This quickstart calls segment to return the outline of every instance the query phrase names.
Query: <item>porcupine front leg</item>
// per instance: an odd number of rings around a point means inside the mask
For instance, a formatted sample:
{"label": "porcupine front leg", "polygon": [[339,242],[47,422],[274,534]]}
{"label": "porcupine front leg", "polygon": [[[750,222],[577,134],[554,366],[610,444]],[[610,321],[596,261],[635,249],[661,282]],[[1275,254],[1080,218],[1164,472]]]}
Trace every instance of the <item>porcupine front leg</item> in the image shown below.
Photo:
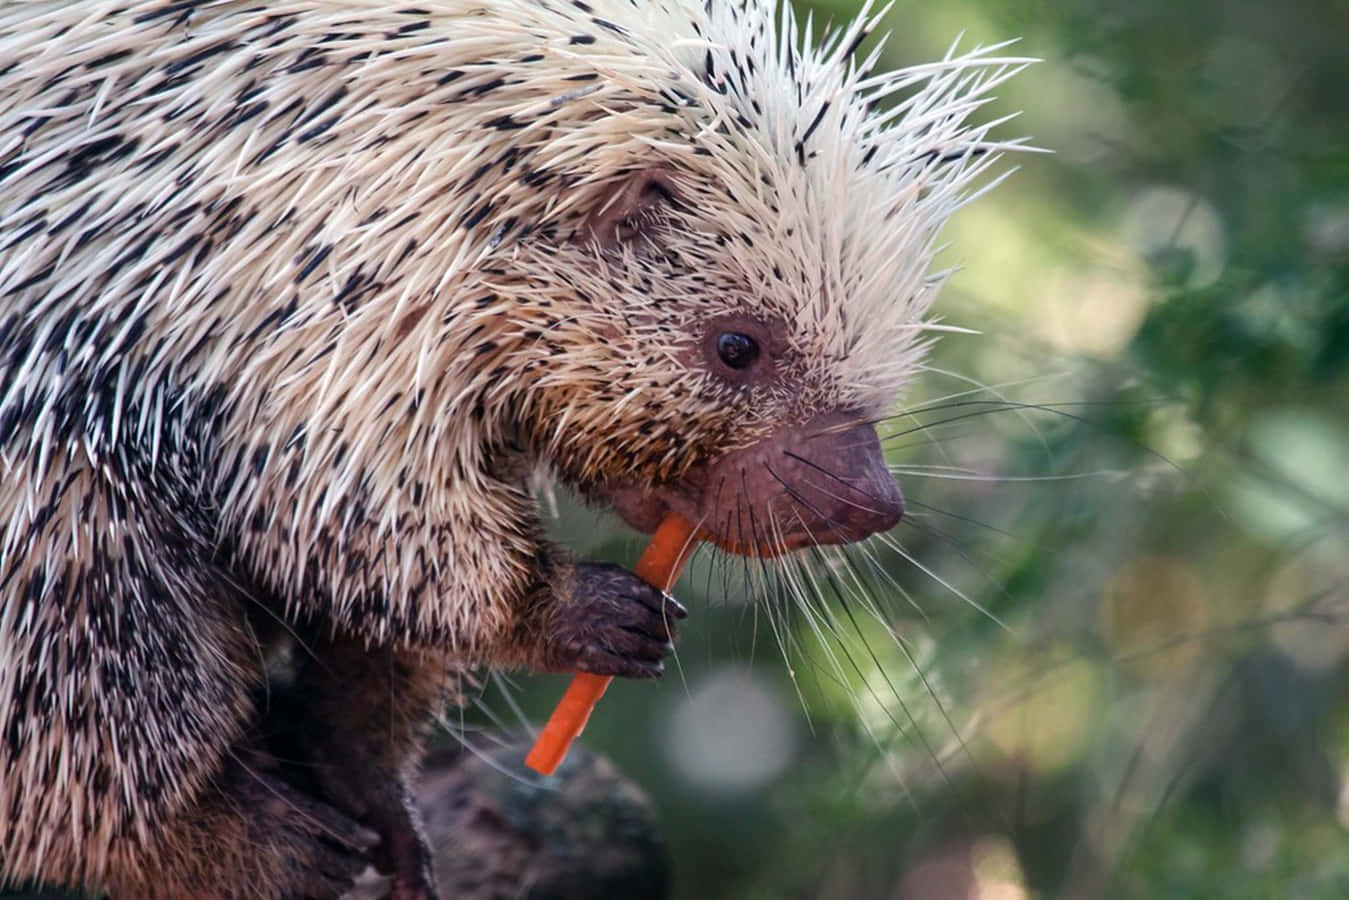
{"label": "porcupine front leg", "polygon": [[[455,661],[449,655],[425,650],[372,647],[357,638],[342,637],[307,641],[295,684],[274,702],[268,721],[285,724],[283,732],[270,743],[279,756],[303,760],[295,779],[313,778],[316,793],[347,815],[378,832],[382,841],[370,854],[377,870],[392,877],[391,900],[429,900],[435,896],[430,855],[410,790],[421,755],[422,739],[454,677]],[[505,639],[509,647],[495,654],[542,671],[559,672],[585,671],[616,676],[648,678],[662,674],[661,658],[670,651],[674,620],[687,615],[678,603],[620,567],[608,564],[572,563],[563,549],[554,547],[533,588],[522,600],[523,614]]]}
{"label": "porcupine front leg", "polygon": [[[314,781],[316,794],[381,835],[381,844],[370,853],[377,869],[393,877],[392,896],[396,900],[421,900],[435,896],[430,857],[409,788],[421,754],[422,737],[453,678],[465,662],[477,661],[554,672],[586,671],[617,676],[650,678],[662,673],[661,658],[670,651],[674,620],[685,616],[683,607],[617,565],[574,562],[566,550],[543,540],[534,501],[522,487],[495,479],[489,505],[498,512],[509,511],[516,520],[503,539],[491,545],[503,558],[475,557],[481,565],[460,582],[462,591],[471,583],[493,598],[478,597],[479,609],[494,607],[502,628],[464,638],[464,644],[479,647],[466,658],[422,645],[391,647],[348,634],[333,637],[321,626],[302,642],[295,685],[276,699],[267,721],[284,724],[281,755],[298,759]],[[431,595],[440,602],[470,602],[446,585]],[[473,522],[447,533],[477,535]],[[516,572],[515,582],[503,585],[500,572]]]}
{"label": "porcupine front leg", "polygon": [[434,651],[383,646],[367,647],[361,639],[339,636],[309,640],[301,650],[295,684],[277,699],[267,721],[283,724],[270,744],[281,756],[301,760],[295,778],[314,780],[317,794],[349,816],[377,832],[382,840],[369,854],[376,870],[391,877],[390,900],[433,900],[436,896],[430,853],[410,787],[421,758],[423,738],[455,677],[455,661]]}

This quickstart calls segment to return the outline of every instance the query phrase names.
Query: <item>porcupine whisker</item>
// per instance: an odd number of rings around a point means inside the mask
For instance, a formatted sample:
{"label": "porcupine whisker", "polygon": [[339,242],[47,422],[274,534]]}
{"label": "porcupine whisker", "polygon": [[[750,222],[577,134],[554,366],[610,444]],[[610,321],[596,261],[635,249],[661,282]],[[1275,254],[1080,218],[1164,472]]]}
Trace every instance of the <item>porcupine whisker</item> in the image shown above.
{"label": "porcupine whisker", "polygon": [[[821,520],[838,527],[838,522],[821,511],[807,500],[776,473],[768,463],[764,463],[764,467],[768,474],[781,485],[787,494],[793,498],[796,502],[816,515]],[[813,542],[816,542],[813,533],[807,526],[807,533]]]}
{"label": "porcupine whisker", "polygon": [[[955,723],[948,708],[930,681],[927,674],[914,655],[907,643],[891,630],[896,645],[902,653],[922,685],[927,695],[938,711],[956,745],[948,754],[940,752],[929,744],[924,735],[923,742],[944,780],[961,803],[963,812],[966,799],[964,792],[948,778],[943,762],[956,753],[963,754],[975,772],[981,772],[982,768],[966,741],[964,730]],[[917,721],[905,705],[905,712],[912,722],[915,732],[923,733]]]}
{"label": "porcupine whisker", "polygon": [[[824,614],[824,599],[810,570],[797,555],[780,556],[779,570],[785,579],[795,600],[791,607],[805,613],[807,623],[815,634],[821,649],[832,656],[832,652],[821,625]],[[773,519],[773,537],[780,542],[786,540],[781,526]],[[835,659],[830,659],[836,671],[841,676],[842,670]],[[819,602],[818,610],[812,603],[812,598]],[[801,525],[809,532],[808,526],[802,521]]]}
{"label": "porcupine whisker", "polygon": [[[752,667],[757,659],[759,633],[760,629],[760,616],[759,603],[750,602],[746,604],[740,616],[742,623],[746,614],[750,617],[749,655],[746,661],[748,665]],[[771,598],[768,593],[769,589],[768,584],[760,588],[752,591],[751,596],[765,598],[765,615],[772,619]],[[743,571],[748,572],[747,565],[743,556],[741,564]],[[753,588],[753,583],[747,580],[746,584]]]}
{"label": "porcupine whisker", "polygon": [[[849,489],[874,502],[878,502],[876,495],[857,486],[852,482],[825,468],[819,464],[788,449],[783,449],[784,455],[796,460],[842,484]],[[832,493],[828,494],[833,498],[848,503],[856,508],[873,513],[880,513],[882,510],[861,505]]]}
{"label": "porcupine whisker", "polygon": [[[284,619],[272,606],[255,596],[253,592],[228,575],[222,572],[219,576],[225,584],[234,589],[245,601],[261,611],[281,628],[295,644],[297,648],[304,652],[310,661],[321,666],[325,674],[330,676],[334,674],[331,668],[321,660],[314,650],[300,635],[293,625]],[[250,634],[253,629],[249,626]],[[263,671],[265,678],[265,665]]]}
{"label": "porcupine whisker", "polygon": [[[774,547],[782,547],[786,545],[781,540],[780,535],[776,533],[776,523],[773,521],[771,507],[769,511],[769,522],[765,523],[769,530],[767,534],[761,534],[755,515],[753,505],[745,501],[745,506],[750,525],[750,535],[753,540],[757,541],[764,537],[772,538]],[[747,476],[745,470],[741,468],[742,493],[737,496],[737,509],[743,500],[750,495],[748,487]],[[754,556],[763,556],[755,551]],[[748,547],[757,547],[756,543]]]}
{"label": "porcupine whisker", "polygon": [[[507,704],[516,721],[517,727],[529,727],[531,721],[519,703],[516,695],[517,687],[509,673],[499,670],[492,670],[489,674],[489,682],[495,686],[497,692]],[[504,736],[514,730],[503,718],[497,714],[492,704],[485,702],[485,685],[484,690],[476,693],[473,700],[474,706],[487,716],[497,729],[499,734],[487,729],[480,729],[483,733],[503,746],[508,743]],[[463,720],[461,705],[461,723],[466,724]]]}
{"label": "porcupine whisker", "polygon": [[[1308,596],[1294,608],[1251,619],[1212,626],[1195,631],[1169,636],[1138,650],[1111,654],[1111,661],[1125,663],[1147,659],[1193,642],[1230,639],[1234,634],[1256,631],[1291,622],[1308,622],[1339,626],[1349,622],[1349,608],[1340,616],[1330,611],[1309,611],[1305,607],[1344,589],[1346,583],[1342,582]],[[981,715],[994,716],[1023,702],[1038,690],[1038,684],[1096,652],[1079,646],[1069,652],[1056,654],[1032,667],[1009,682],[1000,686],[999,691],[981,705]]]}
{"label": "porcupine whisker", "polygon": [[[930,375],[934,374],[949,378],[959,383],[969,384],[976,392],[990,394],[997,400],[1010,400],[1005,394],[1006,388],[1017,385],[989,385],[966,375],[935,366],[930,363],[924,363],[919,370]],[[1048,444],[1041,432],[1023,412],[1017,415],[1033,435],[1035,434],[1045,452],[1049,452]],[[947,398],[949,399],[930,402],[928,406],[936,405],[942,408],[951,400],[961,398]]]}
{"label": "porcupine whisker", "polygon": [[972,608],[984,615],[1000,627],[1009,632],[1015,631],[1008,624],[944,579],[932,570],[921,563],[910,553],[890,534],[882,534],[877,536],[887,546],[934,581],[958,597]]}
{"label": "porcupine whisker", "polygon": [[[921,422],[914,427],[894,432],[880,439],[882,446],[892,445],[895,440],[917,433],[922,433],[930,444],[934,445],[949,463],[950,457],[933,431],[940,426],[982,417],[992,413],[1007,411],[1015,408],[1005,405],[991,409],[983,409],[951,416],[932,422]],[[1051,452],[1042,435],[1035,431],[1047,454]]]}
{"label": "porcupine whisker", "polygon": [[[694,523],[694,527],[680,551],[680,558],[688,551],[690,560],[705,550],[705,545],[696,537],[706,521],[706,513]],[[671,654],[686,697],[690,695],[686,673],[677,643]],[[667,618],[666,605],[662,604],[662,620],[667,628],[673,631],[673,623]],[[712,569],[709,565],[708,570],[709,582],[712,576]],[[689,553],[688,544],[694,544],[693,550]],[[668,590],[673,592],[675,585],[671,584]],[[710,590],[704,594],[710,594]]]}
{"label": "porcupine whisker", "polygon": [[[840,495],[822,486],[817,481],[804,479],[804,483],[829,497],[855,509],[870,513],[882,513],[883,511]],[[857,494],[861,494],[865,498],[875,500],[875,496],[857,488],[842,479],[834,476]]]}
{"label": "porcupine whisker", "polygon": [[833,652],[831,637],[836,639],[840,637],[829,614],[828,605],[813,568],[806,564],[802,556],[794,555],[787,559],[785,568],[795,593],[796,606],[805,614],[820,647],[827,654],[841,686],[847,681],[842,668]]}
{"label": "porcupine whisker", "polygon": [[[740,546],[746,546],[745,527],[745,517],[742,513],[744,492],[746,487],[745,473],[741,470],[741,494],[737,495],[733,516],[731,511],[727,511],[728,532],[734,518],[734,529],[736,540]],[[721,498],[726,481],[724,473],[718,482],[716,491],[710,496]],[[746,570],[746,580],[748,584],[748,561],[744,563]],[[742,559],[749,559],[745,555]],[[755,539],[752,534],[750,539]]]}
{"label": "porcupine whisker", "polygon": [[[753,515],[753,508],[746,502],[743,492],[736,495],[733,509],[727,509],[725,516],[726,533],[733,533],[738,547],[750,546],[759,539],[758,524]],[[742,565],[750,566],[748,555],[741,555]],[[744,481],[744,474],[742,470],[741,474],[742,486]],[[748,579],[749,573],[747,569],[746,574]],[[717,497],[723,496],[718,492]]]}
{"label": "porcupine whisker", "polygon": [[[792,560],[792,569],[802,574],[802,581],[811,584],[811,592],[800,589],[800,608],[806,615],[806,621],[816,636],[816,645],[825,654],[834,681],[845,690],[849,683],[848,673],[839,657],[840,652],[847,661],[848,667],[862,683],[869,696],[876,701],[894,727],[896,740],[908,730],[891,714],[887,705],[876,697],[872,686],[848,648],[848,639],[838,619],[834,616],[815,575],[817,568],[808,565],[800,558]],[[872,743],[884,757],[885,746],[868,717],[859,716],[859,720]],[[893,772],[911,803],[914,799],[899,771]],[[812,594],[818,601],[818,606],[813,606],[805,599]],[[852,691],[845,691],[853,700],[855,708],[857,701]],[[916,724],[910,715],[911,724]]]}
{"label": "porcupine whisker", "polygon": [[[910,521],[906,526],[920,534],[930,536],[949,548],[972,569],[977,573],[980,579],[1004,599],[1010,600],[1011,596],[1004,585],[990,573],[985,563],[975,558],[973,554],[953,536],[941,529],[920,522]],[[1006,560],[999,560],[992,552],[984,551],[979,556],[1005,564]]]}
{"label": "porcupine whisker", "polygon": [[[836,447],[831,447],[832,451],[840,452],[845,451],[853,451],[853,449],[864,448],[871,443],[864,437],[858,437],[857,443],[849,444],[841,444]],[[877,438],[884,444],[885,439]],[[819,437],[823,434],[818,434],[814,437]]]}
{"label": "porcupine whisker", "polygon": [[870,568],[879,567],[879,563],[871,549],[868,541],[862,541],[848,548],[839,546],[816,549],[815,556],[829,566],[831,572],[836,573],[841,569],[848,575],[857,601],[869,615],[885,628],[894,641],[900,640],[899,635],[890,628],[880,606],[865,587],[859,567],[858,556]]}
{"label": "porcupine whisker", "polygon": [[[868,641],[858,621],[843,585],[838,582],[834,569],[815,548],[814,554],[821,561],[819,566],[834,589],[837,599],[858,639],[869,655],[874,671],[878,672],[928,755],[936,766],[944,782],[959,796],[941,761],[905,700]],[[952,732],[958,736],[958,730],[917,662],[899,637],[879,614],[879,610],[868,609],[892,637],[902,652]],[[845,655],[868,692],[886,712],[886,716],[901,732],[904,728],[889,711],[887,704],[877,695],[869,680],[845,647]],[[865,599],[866,593],[845,553],[844,558],[857,586],[859,600],[866,606]]]}
{"label": "porcupine whisker", "polygon": [[[807,502],[773,471],[771,467],[767,467],[770,475],[776,479],[784,488],[797,502],[834,527],[838,527],[839,523],[832,518],[827,516]],[[892,578],[889,579],[896,587],[900,587]],[[900,589],[908,599],[908,593],[901,588]],[[818,542],[815,542],[815,550],[819,549]],[[806,532],[810,533],[808,526]],[[799,513],[797,513],[798,519],[800,519]],[[848,559],[845,553],[844,558]],[[813,534],[811,534],[812,539],[813,541]],[[802,519],[802,524],[805,524]],[[923,612],[919,610],[920,614]]]}
{"label": "porcupine whisker", "polygon": [[[764,545],[775,547],[786,547],[786,540],[771,506],[766,508],[768,519],[765,532],[760,532],[752,505],[746,504],[751,526],[751,539],[755,548]],[[765,586],[772,584],[789,584],[790,571],[779,564],[773,564],[763,554],[755,552],[753,556],[761,574]],[[790,599],[784,596],[784,614],[790,607]],[[782,632],[790,636],[791,631],[783,620]],[[796,689],[803,706],[805,702],[798,685]],[[808,722],[813,732],[813,724],[807,711]],[[786,650],[779,633],[779,646]],[[780,555],[774,559],[774,563],[784,559]],[[742,483],[747,474],[742,470]]]}
{"label": "porcupine whisker", "polygon": [[774,596],[777,617],[772,623],[776,630],[775,634],[780,650],[787,665],[788,671],[799,706],[806,720],[809,732],[814,733],[814,720],[799,677],[796,661],[805,656],[805,648],[796,630],[790,626],[794,613],[800,613],[799,605],[807,600],[799,596],[800,589],[793,584],[791,574],[783,567],[792,565],[791,560],[772,568]]}
{"label": "porcupine whisker", "polygon": [[1044,482],[1060,482],[1111,477],[1121,479],[1132,475],[1128,470],[1104,469],[1054,475],[1019,476],[984,473],[961,468],[955,471],[934,471],[934,469],[949,468],[953,467],[890,465],[886,467],[894,474],[910,478],[920,477],[939,480],[984,482],[989,483]]}
{"label": "porcupine whisker", "polygon": [[954,390],[942,395],[929,398],[913,408],[920,409],[929,404],[937,404],[987,393],[994,398],[1004,398],[1003,392],[1010,389],[1067,380],[1072,378],[1074,373],[1071,369],[1040,373],[993,383],[986,382],[957,371],[946,369],[926,362],[915,365],[915,370],[928,376],[935,376],[951,380],[968,387],[963,390]]}
{"label": "porcupine whisker", "polygon": [[[776,557],[777,564],[772,566],[762,554],[754,554],[765,585],[774,584],[787,589],[777,591],[783,602],[783,617],[778,634],[778,641],[787,661],[798,699],[806,716],[809,729],[814,734],[814,722],[810,715],[805,698],[798,683],[788,653],[788,643],[795,644],[793,632],[788,626],[787,615],[795,606],[790,595],[794,593],[799,601],[809,602],[800,587],[793,589],[792,568],[796,561],[791,557]],[[752,537],[758,542],[766,539],[773,546],[781,547],[786,545],[785,537],[771,507],[768,507],[767,534],[759,535],[756,528]],[[749,511],[753,521],[753,511],[751,507]],[[783,635],[787,635],[788,641],[784,642]]]}
{"label": "porcupine whisker", "polygon": [[[991,392],[994,388],[1019,387],[1045,380],[1041,378],[1029,378],[1005,383],[995,386],[980,386],[964,391],[953,392],[939,397],[929,399],[917,405],[902,408],[889,413],[865,419],[859,419],[857,423],[875,426],[910,418],[926,413],[952,408],[954,403],[971,398],[980,393]],[[840,427],[831,426],[823,431],[813,433],[807,437],[812,438],[820,434],[831,433]],[[999,400],[1012,402],[1000,397],[993,400],[986,400],[985,403],[993,403]],[[1046,408],[1056,404],[1045,404]]]}
{"label": "porcupine whisker", "polygon": [[272,683],[267,664],[267,655],[254,627],[251,622],[245,621],[243,625],[243,629],[254,653],[255,662],[261,675],[263,695],[261,701],[261,708],[266,711],[271,709],[272,697]]}
{"label": "porcupine whisker", "polygon": [[[912,498],[906,498],[906,502],[909,507],[918,507],[929,512],[989,531],[1008,539],[1019,539],[1019,535],[975,518],[961,515]],[[924,513],[917,513],[914,517],[922,517]]]}
{"label": "porcupine whisker", "polygon": [[[730,555],[709,554],[722,576],[722,590],[721,597],[727,597],[730,592]],[[707,576],[707,581],[704,595],[710,598],[714,597],[711,588],[713,573],[713,568],[709,566]],[[718,482],[716,490],[712,496],[719,496],[725,481],[724,473]],[[728,510],[726,520],[727,528],[731,523],[731,514]],[[746,572],[745,583],[750,583]]]}
{"label": "porcupine whisker", "polygon": [[[750,592],[750,596],[756,596],[762,592],[766,593],[775,586],[776,573],[764,568],[760,568],[751,554],[722,554],[728,560],[727,567],[728,574],[732,564],[731,559],[735,560],[734,565],[738,565],[743,583]],[[736,518],[736,539],[743,546],[746,539],[744,532],[744,517],[739,512],[741,504],[738,500]],[[756,646],[758,618],[758,612],[756,608],[752,612],[755,627],[751,636],[751,655],[757,650]],[[751,607],[757,607],[756,603],[749,603]],[[771,616],[771,602],[769,612]]]}
{"label": "porcupine whisker", "polygon": [[[803,712],[809,732],[814,733],[814,725],[808,703],[801,685],[793,659],[802,651],[795,633],[789,626],[789,615],[792,605],[784,575],[780,572],[775,572],[771,585],[772,592],[764,606],[770,629],[786,666],[788,675],[799,706]],[[765,590],[770,587],[766,583]]]}
{"label": "porcupine whisker", "polygon": [[1090,420],[1067,411],[1064,407],[1117,407],[1125,404],[1120,401],[1079,401],[1048,403],[1036,403],[1005,400],[965,400],[946,404],[940,407],[931,407],[922,411],[929,412],[972,407],[980,408],[932,422],[921,423],[913,428],[892,433],[881,439],[883,443],[925,429],[953,422],[1001,412],[1012,412],[1023,413],[1027,411],[1043,412],[1076,422],[1085,426],[1092,426]]}
{"label": "porcupine whisker", "polygon": [[1136,401],[1115,399],[1095,400],[1049,401],[1038,402],[1013,400],[1009,398],[979,399],[966,396],[939,400],[933,400],[919,406],[899,411],[878,420],[882,422],[912,417],[916,415],[972,407],[978,407],[990,412],[1007,412],[1022,411],[1041,412],[1051,415],[1072,418],[1063,411],[1067,408],[1118,408],[1134,406],[1159,406],[1167,401],[1163,398]]}
{"label": "porcupine whisker", "polygon": [[509,766],[500,761],[487,751],[476,746],[465,739],[460,739],[461,745],[475,757],[499,775],[519,784],[532,785],[536,783],[516,766]]}
{"label": "porcupine whisker", "polygon": [[[946,423],[974,418],[992,413],[1013,410],[1035,410],[1050,413],[1088,427],[1095,427],[1090,420],[1060,408],[1067,406],[1108,406],[1119,405],[1112,401],[1088,401],[1048,404],[1019,403],[1011,401],[962,401],[951,406],[981,406],[988,403],[1000,403],[996,408],[978,410],[950,417],[934,423],[925,423],[917,427],[888,435],[880,440],[883,444],[916,431],[925,431]],[[1123,437],[1124,441],[1131,447],[1163,463],[1177,473],[1186,474],[1186,468],[1138,439]],[[1200,485],[1200,489],[1216,507],[1222,508],[1209,489]],[[1107,469],[1106,474],[1115,474]]]}
{"label": "porcupine whisker", "polygon": [[[491,727],[470,726],[465,717],[467,704],[455,703],[454,720],[445,712],[438,713],[433,720],[469,753],[496,771],[515,781],[523,783],[529,781],[518,771],[502,768],[491,753],[469,739],[470,734],[480,735],[499,749],[508,747],[512,743],[507,736],[521,732],[534,733],[533,725],[516,698],[517,687],[507,673],[493,669],[489,674],[489,682],[495,684],[497,694],[509,707],[517,723],[513,726],[498,714],[492,703],[487,702],[486,685],[471,698],[471,706],[487,718]],[[461,697],[465,676],[461,676],[457,686],[457,690]]]}
{"label": "porcupine whisker", "polygon": [[[743,501],[746,474],[741,470],[742,494],[737,497],[735,512],[736,539],[740,546],[748,546],[744,530],[745,517],[741,512],[745,505]],[[759,580],[766,591],[778,583],[772,572],[760,558],[757,562],[759,569]],[[752,586],[756,580],[753,573],[753,554],[741,554],[740,558],[746,584]],[[777,627],[772,618],[771,603],[766,607],[770,623],[777,637],[779,644],[785,652],[781,634],[777,632]],[[754,608],[755,635],[757,635],[757,604],[751,604]],[[749,539],[757,547],[759,539],[756,534],[750,534]],[[756,641],[752,635],[751,644],[751,654],[756,650]],[[771,522],[771,509],[769,513]]]}
{"label": "porcupine whisker", "polygon": [[[957,443],[972,439],[986,439],[988,432],[971,428],[949,433],[944,430],[939,436],[924,433],[910,441],[891,444],[886,447],[887,451],[898,452],[922,448],[930,448],[936,445],[943,458],[950,459],[948,448]],[[953,464],[947,468],[957,468]],[[900,464],[888,464],[892,466]]]}
{"label": "porcupine whisker", "polygon": [[[766,465],[767,470],[799,504],[805,507],[822,520],[837,528],[839,523],[816,508],[803,498],[774,472],[771,467]],[[821,547],[815,538],[813,532],[797,511],[796,517],[812,541],[812,552],[819,554]],[[845,552],[843,559],[851,568],[852,562]],[[879,610],[875,612],[879,617]],[[907,591],[904,596],[908,596]]]}
{"label": "porcupine whisker", "polygon": [[[926,623],[930,622],[930,618],[926,611],[917,602],[909,591],[901,584],[897,580],[887,567],[881,564],[874,550],[874,542],[868,539],[856,545],[864,551],[864,557],[874,574],[893,588],[905,601],[908,606]],[[846,551],[842,551],[846,557]]]}

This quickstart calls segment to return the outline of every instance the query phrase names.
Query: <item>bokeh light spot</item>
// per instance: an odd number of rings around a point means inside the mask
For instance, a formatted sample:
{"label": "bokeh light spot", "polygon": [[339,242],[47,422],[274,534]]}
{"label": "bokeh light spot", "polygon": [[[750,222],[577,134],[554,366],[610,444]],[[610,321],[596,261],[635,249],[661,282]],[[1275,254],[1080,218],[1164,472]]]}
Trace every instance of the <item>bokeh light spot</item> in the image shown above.
{"label": "bokeh light spot", "polygon": [[[1098,675],[1085,661],[1074,659],[1056,665],[1056,652],[1048,651],[1037,656],[1036,661],[1022,660],[999,667],[989,675],[985,689],[990,697],[984,706],[990,713],[982,735],[1006,756],[1041,774],[1061,770],[1079,759],[1092,732],[1099,692]],[[1014,702],[1007,702],[1009,688]]]}
{"label": "bokeh light spot", "polygon": [[702,788],[726,792],[749,791],[766,784],[782,772],[794,758],[797,741],[794,718],[786,708],[781,695],[769,682],[744,666],[726,665],[716,668],[699,681],[691,685],[689,694],[678,702],[669,717],[664,745],[671,765],[687,781]]}
{"label": "bokeh light spot", "polygon": [[1155,186],[1139,192],[1132,200],[1122,219],[1121,235],[1145,263],[1172,273],[1186,288],[1199,289],[1212,285],[1221,274],[1226,262],[1227,240],[1222,219],[1210,203],[1192,192],[1177,187]]}
{"label": "bokeh light spot", "polygon": [[1113,656],[1130,671],[1146,677],[1161,677],[1172,674],[1192,660],[1199,648],[1197,641],[1207,624],[1208,616],[1202,584],[1190,568],[1173,558],[1142,557],[1131,561],[1112,578],[1104,593],[1101,611],[1101,628],[1103,637]]}
{"label": "bokeh light spot", "polygon": [[1248,434],[1247,444],[1259,465],[1246,467],[1231,479],[1229,490],[1231,507],[1241,524],[1254,534],[1278,543],[1299,535],[1309,533],[1342,516],[1349,505],[1349,435],[1314,412],[1285,409],[1267,413],[1255,420]]}

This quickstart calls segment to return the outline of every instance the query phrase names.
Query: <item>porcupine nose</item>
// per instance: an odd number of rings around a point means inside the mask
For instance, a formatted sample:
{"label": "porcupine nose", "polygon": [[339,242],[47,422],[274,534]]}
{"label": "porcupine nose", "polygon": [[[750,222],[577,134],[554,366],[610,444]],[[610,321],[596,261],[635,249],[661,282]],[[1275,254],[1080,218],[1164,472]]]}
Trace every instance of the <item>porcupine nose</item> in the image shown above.
{"label": "porcupine nose", "polygon": [[875,428],[855,414],[835,411],[722,458],[713,468],[708,483],[711,495],[704,498],[707,524],[727,543],[740,546],[751,540],[757,546],[767,543],[794,549],[819,544],[851,543],[895,526],[905,510],[901,491],[887,468]]}

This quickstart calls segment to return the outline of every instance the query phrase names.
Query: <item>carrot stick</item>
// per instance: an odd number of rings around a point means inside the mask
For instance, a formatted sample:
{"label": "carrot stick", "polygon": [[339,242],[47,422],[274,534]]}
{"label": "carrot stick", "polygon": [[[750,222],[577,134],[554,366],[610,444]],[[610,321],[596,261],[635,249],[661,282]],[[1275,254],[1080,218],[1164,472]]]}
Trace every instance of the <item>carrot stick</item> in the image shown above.
{"label": "carrot stick", "polygon": [[[551,775],[561,763],[571,744],[582,732],[592,711],[613,678],[583,672],[576,674],[539,735],[525,760],[526,766],[545,775]],[[667,592],[677,579],[695,544],[695,526],[677,513],[669,512],[661,522],[635,567],[635,573],[649,584]]]}

